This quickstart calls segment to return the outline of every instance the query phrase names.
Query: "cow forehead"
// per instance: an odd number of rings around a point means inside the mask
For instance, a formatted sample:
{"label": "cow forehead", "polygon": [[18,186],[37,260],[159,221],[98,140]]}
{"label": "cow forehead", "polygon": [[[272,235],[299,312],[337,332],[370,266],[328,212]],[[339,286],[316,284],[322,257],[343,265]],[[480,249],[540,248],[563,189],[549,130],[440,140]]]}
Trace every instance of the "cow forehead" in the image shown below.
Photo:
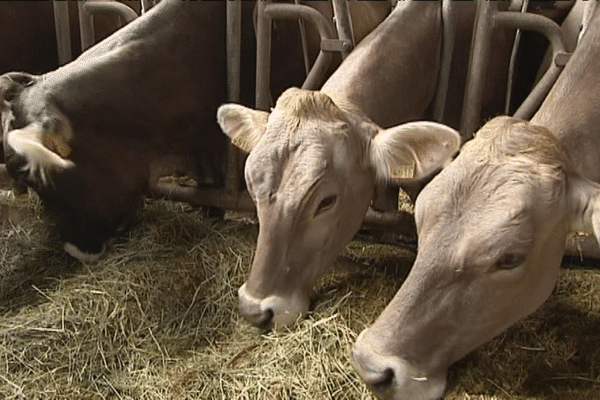
{"label": "cow forehead", "polygon": [[542,200],[551,201],[559,196],[564,189],[566,173],[570,168],[566,152],[557,139],[547,129],[511,117],[499,117],[490,121],[479,131],[474,139],[464,145],[458,157],[429,184],[423,192],[421,208],[435,208],[463,212],[484,207],[493,208],[501,205],[504,201],[521,203]]}
{"label": "cow forehead", "polygon": [[342,185],[348,182],[354,171],[368,169],[364,155],[367,148],[367,138],[355,129],[348,119],[326,119],[311,117],[306,117],[296,120],[284,111],[274,109],[270,116],[265,133],[251,153],[246,164],[246,178],[254,195],[259,198],[275,193],[288,193],[290,198],[299,199],[320,180],[335,181]]}
{"label": "cow forehead", "polygon": [[318,180],[339,175],[339,170],[352,162],[345,157],[346,151],[345,138],[331,131],[335,128],[328,124],[304,123],[291,132],[288,127],[284,128],[269,126],[267,131],[249,157],[246,166],[246,179],[250,181],[254,195],[260,198],[275,192],[292,192],[289,194],[298,196],[310,188]]}
{"label": "cow forehead", "polygon": [[560,210],[566,210],[566,174],[559,164],[540,164],[519,154],[509,157],[503,157],[501,162],[481,158],[479,154],[468,149],[463,152],[424,189],[417,200],[415,215],[422,244],[431,243],[434,248],[441,247],[439,242],[452,243],[452,252],[462,260],[492,259],[504,252],[517,251],[526,252],[538,235],[543,235],[551,220],[560,217]]}

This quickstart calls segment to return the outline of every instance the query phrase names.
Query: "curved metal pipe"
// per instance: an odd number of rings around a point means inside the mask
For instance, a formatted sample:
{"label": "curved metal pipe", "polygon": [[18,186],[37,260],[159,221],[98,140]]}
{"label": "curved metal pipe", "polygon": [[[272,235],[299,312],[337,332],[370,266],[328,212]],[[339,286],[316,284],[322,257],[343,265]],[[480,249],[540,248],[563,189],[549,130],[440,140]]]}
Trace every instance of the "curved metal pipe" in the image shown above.
{"label": "curved metal pipe", "polygon": [[84,8],[90,13],[110,13],[115,14],[121,17],[128,23],[133,21],[138,17],[137,13],[127,5],[114,1],[88,1],[90,0],[84,2]]}
{"label": "curved metal pipe", "polygon": [[256,109],[265,111],[269,109],[270,105],[270,85],[271,63],[271,39],[272,35],[271,28],[271,20],[266,14],[266,7],[271,4],[271,0],[266,0],[256,2],[256,43],[257,47],[256,60],[255,104]]}
{"label": "curved metal pipe", "polygon": [[561,29],[555,22],[544,16],[533,14],[523,14],[507,11],[497,12],[495,2],[480,0],[478,6],[467,86],[463,108],[461,124],[461,133],[466,140],[476,129],[481,115],[485,74],[487,70],[490,51],[492,30],[497,27],[532,30],[544,34],[550,42],[553,52],[553,63],[526,99],[515,113],[515,117],[529,119],[537,110],[562,70],[562,64],[558,65],[557,60],[565,56],[567,47]]}
{"label": "curved metal pipe", "polygon": [[493,30],[493,17],[497,3],[485,0],[479,0],[477,4],[477,11],[474,24],[475,24],[473,32],[471,54],[467,77],[467,82],[462,110],[460,131],[463,141],[467,140],[474,133],[478,126],[482,110],[483,92],[483,87],[489,63],[489,56],[491,48],[491,34]]}
{"label": "curved metal pipe", "polygon": [[[325,39],[334,39],[334,34],[333,30],[321,13],[311,7],[303,5],[287,4],[268,4],[264,9],[266,16],[271,19],[302,19],[311,23],[317,28],[322,41]],[[326,73],[331,63],[333,57],[332,53],[321,50],[315,62],[302,87],[305,89],[318,89],[322,84]]]}
{"label": "curved metal pipe", "polygon": [[59,65],[63,65],[72,60],[69,17],[68,2],[53,0],[54,17],[55,25],[55,30],[57,42],[58,57]]}
{"label": "curved metal pipe", "polygon": [[[567,46],[562,33],[560,26],[548,18],[540,15],[532,14],[523,14],[511,12],[499,12],[493,17],[494,25],[511,29],[522,29],[531,30],[543,34],[550,42],[552,48],[553,60],[556,61],[556,57],[567,52]],[[526,99],[514,114],[516,118],[530,119],[541,104],[558,77],[563,67],[553,62],[542,78],[534,88]]]}
{"label": "curved metal pipe", "polygon": [[336,27],[339,39],[347,40],[352,44],[349,48],[341,52],[342,56],[342,60],[346,58],[355,46],[354,35],[348,2],[347,0],[332,0],[335,22],[336,20]]}
{"label": "curved metal pipe", "polygon": [[[511,101],[514,78],[516,59],[520,42],[522,32],[521,29],[517,29],[515,35],[513,46],[510,57],[508,74],[506,95],[505,100],[505,114],[509,115],[510,109],[510,105]],[[519,12],[523,13],[527,12],[528,4],[529,0],[521,0],[521,8]]]}

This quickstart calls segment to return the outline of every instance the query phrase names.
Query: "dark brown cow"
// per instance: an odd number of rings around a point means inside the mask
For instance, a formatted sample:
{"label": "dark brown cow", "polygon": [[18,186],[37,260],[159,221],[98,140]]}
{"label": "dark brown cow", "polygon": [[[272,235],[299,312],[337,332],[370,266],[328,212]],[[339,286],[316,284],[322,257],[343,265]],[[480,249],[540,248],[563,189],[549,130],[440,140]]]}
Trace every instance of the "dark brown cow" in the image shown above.
{"label": "dark brown cow", "polygon": [[[82,260],[93,260],[101,254],[106,240],[128,224],[145,193],[164,175],[175,172],[187,173],[208,185],[221,186],[223,182],[227,140],[220,132],[214,117],[217,107],[226,100],[225,29],[225,2],[190,2],[178,0],[164,0],[149,12],[84,53],[73,62],[53,72],[40,76],[12,72],[0,77],[0,96],[7,168],[13,177],[31,187],[39,194],[49,214],[55,221],[67,252]],[[299,43],[290,43],[283,32],[280,40],[273,40],[273,55],[285,53],[286,61],[296,56],[296,70],[275,68],[287,79],[274,78],[275,91],[287,81],[290,85],[301,83],[303,67]],[[244,69],[243,82],[253,87],[253,69],[254,43],[251,18],[252,2],[244,2],[243,51]],[[292,45],[299,51],[289,51]]]}
{"label": "dark brown cow", "polygon": [[165,0],[147,14],[89,50],[75,61],[47,75],[7,74],[1,77],[0,88],[3,97],[2,120],[7,167],[15,179],[23,181],[40,195],[47,211],[55,220],[66,250],[81,260],[94,259],[102,251],[105,240],[128,223],[138,206],[142,196],[163,173],[175,170],[200,171],[199,160],[204,160],[205,178],[216,184],[221,183],[226,142],[218,132],[213,112],[225,99],[226,87],[224,46],[225,6],[220,2],[185,2],[177,0]]}

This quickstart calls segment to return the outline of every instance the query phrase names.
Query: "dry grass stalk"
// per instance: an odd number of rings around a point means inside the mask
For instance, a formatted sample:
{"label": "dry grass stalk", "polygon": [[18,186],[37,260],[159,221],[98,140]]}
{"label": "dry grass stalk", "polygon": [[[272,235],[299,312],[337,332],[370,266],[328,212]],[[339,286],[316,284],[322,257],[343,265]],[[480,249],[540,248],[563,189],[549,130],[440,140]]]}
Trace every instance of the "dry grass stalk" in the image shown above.
{"label": "dry grass stalk", "polygon": [[[375,319],[400,286],[414,259],[413,250],[356,241],[351,243],[335,269],[320,281],[314,292],[316,307],[309,316],[285,332],[261,333],[241,320],[235,312],[236,290],[245,279],[254,248],[257,227],[250,219],[208,220],[191,207],[160,201],[148,202],[131,232],[113,243],[107,256],[96,265],[81,265],[59,250],[44,222],[37,217],[38,205],[29,203],[31,217],[19,225],[6,224],[1,232],[0,266],[0,399],[252,399],[374,399],[351,368],[350,351],[358,333]],[[452,368],[447,399],[476,400],[520,399],[573,400],[600,398],[600,272],[594,269],[564,269],[554,294],[543,308]]]}

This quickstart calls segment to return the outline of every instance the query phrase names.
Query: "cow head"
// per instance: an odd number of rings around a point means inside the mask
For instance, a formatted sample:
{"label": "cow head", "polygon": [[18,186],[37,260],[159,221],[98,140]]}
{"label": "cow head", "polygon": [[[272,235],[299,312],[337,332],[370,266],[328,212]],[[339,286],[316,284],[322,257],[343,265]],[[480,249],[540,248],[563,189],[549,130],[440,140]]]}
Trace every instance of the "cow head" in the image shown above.
{"label": "cow head", "polygon": [[0,77],[1,116],[4,153],[7,169],[17,184],[25,184],[37,192],[49,217],[53,220],[67,252],[82,261],[94,261],[102,254],[106,240],[129,223],[140,202],[144,188],[133,172],[139,160],[125,152],[118,142],[111,143],[93,135],[81,141],[71,122],[42,90],[38,90],[38,85],[42,85],[43,78],[13,72]]}
{"label": "cow head", "polygon": [[371,201],[375,181],[406,177],[408,169],[410,178],[416,178],[429,173],[448,161],[456,151],[460,142],[458,134],[452,129],[433,123],[411,123],[384,130],[364,118],[345,112],[323,93],[292,88],[283,93],[271,113],[253,110],[234,104],[221,106],[218,112],[218,121],[224,132],[243,150],[250,152],[245,169],[247,187],[257,207],[259,230],[256,252],[248,280],[239,290],[239,311],[252,323],[259,326],[282,326],[290,324],[308,310],[310,289],[317,279],[330,265],[359,229]]}
{"label": "cow head", "polygon": [[570,229],[600,231],[600,186],[585,179],[574,172],[559,141],[546,128],[508,117],[499,117],[488,122],[462,150],[459,156],[427,185],[417,199],[415,215],[419,235],[418,254],[410,274],[394,298],[372,326],[360,334],[354,349],[355,366],[359,374],[376,393],[385,399],[438,399],[443,395],[447,370],[450,365],[536,309],[547,299],[555,285],[564,249],[566,235]]}

